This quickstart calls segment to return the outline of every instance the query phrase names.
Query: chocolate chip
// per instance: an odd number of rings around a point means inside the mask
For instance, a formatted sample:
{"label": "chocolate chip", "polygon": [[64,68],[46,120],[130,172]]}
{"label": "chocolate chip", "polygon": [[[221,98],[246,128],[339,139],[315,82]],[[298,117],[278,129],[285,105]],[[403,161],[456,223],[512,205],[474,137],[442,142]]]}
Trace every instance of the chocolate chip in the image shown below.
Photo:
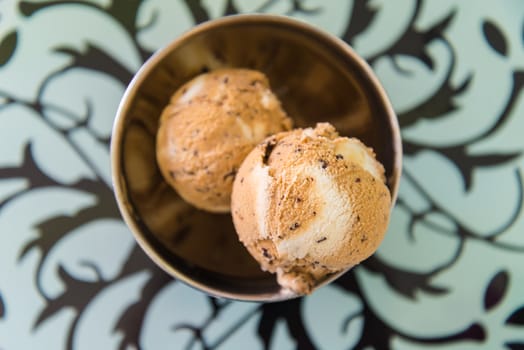
{"label": "chocolate chip", "polygon": [[296,199],[297,204],[298,203],[302,202],[302,198],[298,197]]}
{"label": "chocolate chip", "polygon": [[204,67],[203,65],[200,71],[202,72],[200,73],[206,73],[210,71],[209,67],[208,67],[204,65]]}
{"label": "chocolate chip", "polygon": [[336,154],[336,159],[339,160],[344,159],[343,155],[341,154]]}
{"label": "chocolate chip", "polygon": [[262,161],[264,165],[268,165],[268,161],[270,156],[276,145],[276,144],[275,140],[270,140],[265,143],[265,150]]}
{"label": "chocolate chip", "polygon": [[361,179],[360,178],[356,178],[355,181],[356,183],[360,183],[361,181]]}
{"label": "chocolate chip", "polygon": [[294,230],[295,230],[300,227],[300,224],[296,222],[291,226],[290,225],[289,230],[293,231]]}
{"label": "chocolate chip", "polygon": [[315,242],[320,243],[327,240],[327,237],[323,237],[319,239]]}
{"label": "chocolate chip", "polygon": [[359,215],[358,214],[356,218],[357,222],[361,222],[359,221],[361,220]]}
{"label": "chocolate chip", "polygon": [[223,178],[224,182],[227,178],[231,177],[234,178],[237,173],[237,169],[232,169],[232,170],[224,175]]}
{"label": "chocolate chip", "polygon": [[321,164],[322,169],[326,169],[328,165],[328,162],[326,160],[320,159],[319,160],[319,161]]}
{"label": "chocolate chip", "polygon": [[266,248],[262,248],[262,253],[265,258],[270,259],[273,257],[271,255]]}
{"label": "chocolate chip", "polygon": [[317,214],[316,210],[315,212],[314,210],[312,214],[314,215],[312,216],[314,216],[318,215]]}

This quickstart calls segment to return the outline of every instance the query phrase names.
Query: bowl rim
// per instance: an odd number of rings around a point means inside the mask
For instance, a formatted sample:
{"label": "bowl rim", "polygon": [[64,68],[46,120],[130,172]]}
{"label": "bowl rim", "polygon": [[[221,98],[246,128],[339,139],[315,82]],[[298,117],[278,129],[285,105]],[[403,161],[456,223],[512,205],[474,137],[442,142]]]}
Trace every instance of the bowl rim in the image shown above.
{"label": "bowl rim", "polygon": [[[152,261],[171,276],[191,287],[216,297],[242,301],[261,302],[269,302],[286,300],[299,296],[284,290],[278,293],[242,294],[218,289],[195,280],[185,274],[167,262],[150,244],[129,209],[130,203],[123,174],[121,160],[123,140],[123,130],[131,105],[130,101],[134,99],[143,83],[159,63],[174,50],[193,38],[216,27],[250,23],[259,24],[274,24],[297,29],[304,35],[311,34],[325,42],[326,45],[332,47],[351,59],[369,81],[371,87],[380,98],[389,121],[391,129],[393,150],[396,156],[392,165],[393,173],[388,175],[396,179],[391,185],[391,211],[396,203],[402,170],[402,160],[403,154],[399,123],[389,98],[369,64],[347,43],[338,37],[299,19],[281,15],[256,13],[258,14],[238,14],[221,17],[197,24],[154,52],[141,66],[133,76],[120,100],[111,131],[110,153],[111,175],[113,190],[120,213],[125,223],[131,231],[136,241]],[[347,269],[336,274],[322,282],[318,287],[328,284],[349,270]]]}

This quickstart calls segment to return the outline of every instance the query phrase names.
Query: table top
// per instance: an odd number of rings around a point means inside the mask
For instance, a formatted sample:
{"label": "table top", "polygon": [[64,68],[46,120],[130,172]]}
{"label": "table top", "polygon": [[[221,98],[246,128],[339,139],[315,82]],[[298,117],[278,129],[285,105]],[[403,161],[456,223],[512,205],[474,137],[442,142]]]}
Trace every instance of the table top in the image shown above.
{"label": "table top", "polygon": [[[414,1],[356,0],[266,1],[261,0],[179,1],[145,0],[0,1],[0,350],[23,349],[305,349],[524,349],[524,137],[524,1]],[[197,23],[229,14],[256,12],[289,15],[306,21],[344,39],[367,60],[389,94],[401,126],[404,150],[404,166],[399,196],[385,241],[376,254],[335,282],[306,297],[280,303],[264,304],[217,300],[172,279],[153,264],[138,247],[118,212],[111,188],[109,156],[110,131],[118,103],[133,74],[152,53]]]}

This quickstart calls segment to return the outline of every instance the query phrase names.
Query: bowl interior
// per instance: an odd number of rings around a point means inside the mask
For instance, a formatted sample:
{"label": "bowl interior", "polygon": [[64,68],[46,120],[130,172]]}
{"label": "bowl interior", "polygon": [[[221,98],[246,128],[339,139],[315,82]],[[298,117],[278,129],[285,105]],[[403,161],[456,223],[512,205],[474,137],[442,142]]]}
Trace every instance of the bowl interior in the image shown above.
{"label": "bowl interior", "polygon": [[230,215],[218,215],[200,211],[185,203],[164,181],[156,164],[155,151],[155,138],[160,114],[170,97],[178,87],[199,73],[222,67],[242,67],[260,70],[268,76],[273,90],[280,98],[286,110],[294,120],[297,127],[314,126],[316,122],[330,122],[345,136],[358,137],[375,150],[378,158],[385,167],[389,186],[394,198],[397,192],[401,152],[396,118],[382,90],[377,88],[376,80],[370,77],[367,66],[339,41],[305,24],[284,18],[254,15],[232,17],[207,23],[194,29],[154,55],[137,74],[122,101],[113,132],[112,155],[115,190],[123,216],[141,245],[157,264],[176,277],[211,294],[223,297],[248,300],[265,300],[278,294],[280,289],[273,275],[263,272],[238,241]]}

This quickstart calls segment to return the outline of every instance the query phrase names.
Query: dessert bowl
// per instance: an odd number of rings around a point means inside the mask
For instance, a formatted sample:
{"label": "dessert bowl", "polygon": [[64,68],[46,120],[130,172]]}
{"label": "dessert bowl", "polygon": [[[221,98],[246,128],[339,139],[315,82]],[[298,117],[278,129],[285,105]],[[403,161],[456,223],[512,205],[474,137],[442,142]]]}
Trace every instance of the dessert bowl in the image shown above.
{"label": "dessert bowl", "polygon": [[[198,25],[155,53],[139,70],[129,85],[121,101],[114,124],[111,143],[111,160],[114,191],[122,216],[146,254],[167,273],[193,287],[214,296],[238,300],[268,302],[288,299],[298,296],[280,287],[274,275],[263,271],[238,240],[230,214],[214,214],[199,210],[186,203],[164,180],[157,165],[155,154],[156,134],[161,113],[173,93],[183,84],[200,73],[220,68],[247,68],[259,70],[268,76],[272,89],[282,102],[283,107],[293,119],[295,127],[310,127],[319,122],[330,122],[342,136],[357,137],[374,150],[378,159],[384,166],[393,206],[397,195],[401,170],[402,154],[398,121],[384,90],[366,62],[341,40],[305,23],[282,16],[252,14],[226,17]],[[334,280],[346,271],[342,271],[325,279],[317,288]]]}

